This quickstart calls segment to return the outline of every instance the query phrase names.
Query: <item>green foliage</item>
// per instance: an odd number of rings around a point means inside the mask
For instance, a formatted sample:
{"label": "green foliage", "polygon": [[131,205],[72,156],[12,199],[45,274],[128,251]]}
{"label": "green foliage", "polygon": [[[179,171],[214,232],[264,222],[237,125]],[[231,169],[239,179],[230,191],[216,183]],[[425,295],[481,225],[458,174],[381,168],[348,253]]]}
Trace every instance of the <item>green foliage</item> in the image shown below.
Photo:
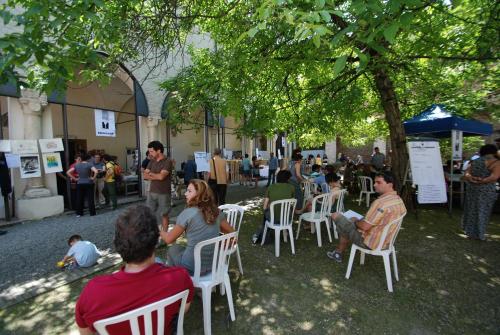
{"label": "green foliage", "polygon": [[[176,89],[184,100],[191,100],[191,106],[205,106],[226,115],[236,115],[244,120],[243,133],[251,134],[256,131],[267,134],[284,131],[293,139],[308,145],[316,145],[340,135],[354,145],[389,133],[373,77],[374,70],[384,68],[394,82],[403,120],[409,118],[433,103],[443,103],[467,117],[497,109],[487,102],[497,86],[498,71],[494,50],[480,49],[480,40],[489,39],[493,42],[499,38],[491,33],[496,28],[492,20],[498,9],[490,3],[476,0],[463,2],[450,6],[439,2],[427,3],[417,0],[390,1],[386,3],[375,1],[351,1],[339,3],[331,1],[270,1],[250,1],[240,5],[221,21],[207,20],[199,26],[224,48],[203,51],[203,56],[193,51],[193,68],[165,84],[168,89]],[[204,92],[194,94],[186,87]],[[180,108],[176,113],[185,113]]]}
{"label": "green foliage", "polygon": [[[24,73],[27,84],[49,92],[71,80],[109,80],[118,63],[135,61],[160,62],[167,58],[171,50],[184,43],[185,36],[195,27],[197,32],[209,34],[216,46],[211,49],[189,48],[193,66],[184,69],[175,77],[161,85],[171,93],[168,122],[176,129],[198,127],[204,120],[204,110],[216,115],[231,115],[242,120],[241,134],[286,132],[288,137],[314,146],[341,134],[350,143],[357,144],[398,131],[387,126],[384,116],[398,111],[383,109],[380,102],[380,91],[375,82],[375,74],[383,70],[394,83],[396,102],[403,120],[419,112],[432,103],[443,103],[466,117],[480,113],[500,117],[494,98],[498,87],[498,4],[485,0],[440,1],[406,0],[351,0],[340,2],[329,0],[249,0],[244,2],[213,0],[188,1],[114,0],[84,0],[68,2],[41,0],[11,0],[2,6],[0,15],[4,22],[22,27],[21,32],[8,34],[0,38],[0,82],[19,78]],[[104,51],[109,57],[101,57],[97,50]],[[16,6],[25,10],[14,11]]]}

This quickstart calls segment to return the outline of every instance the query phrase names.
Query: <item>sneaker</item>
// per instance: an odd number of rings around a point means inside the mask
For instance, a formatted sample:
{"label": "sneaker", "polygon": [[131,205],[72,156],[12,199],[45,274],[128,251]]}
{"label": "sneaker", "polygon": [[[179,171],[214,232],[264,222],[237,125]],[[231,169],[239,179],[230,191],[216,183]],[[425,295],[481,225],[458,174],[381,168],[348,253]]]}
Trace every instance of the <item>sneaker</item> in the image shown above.
{"label": "sneaker", "polygon": [[252,242],[255,246],[257,244],[258,240],[258,235],[256,234],[255,233],[252,237]]}
{"label": "sneaker", "polygon": [[329,251],[331,252],[327,252],[327,254],[328,258],[329,258],[337,262],[337,263],[341,263],[342,261],[342,255],[339,253],[335,251]]}
{"label": "sneaker", "polygon": [[80,215],[76,215],[77,218],[80,218],[82,216]]}

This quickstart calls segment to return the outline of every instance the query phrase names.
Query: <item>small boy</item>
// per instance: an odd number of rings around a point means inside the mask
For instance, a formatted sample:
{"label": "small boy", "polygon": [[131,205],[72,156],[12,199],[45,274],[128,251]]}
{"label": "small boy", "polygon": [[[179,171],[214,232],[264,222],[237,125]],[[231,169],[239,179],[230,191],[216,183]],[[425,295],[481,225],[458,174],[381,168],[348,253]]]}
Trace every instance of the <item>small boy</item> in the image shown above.
{"label": "small boy", "polygon": [[67,253],[64,257],[61,262],[65,264],[71,263],[75,263],[79,267],[89,267],[95,264],[97,260],[101,255],[94,244],[88,241],[83,241],[81,235],[73,235],[68,239],[68,244],[70,248]]}

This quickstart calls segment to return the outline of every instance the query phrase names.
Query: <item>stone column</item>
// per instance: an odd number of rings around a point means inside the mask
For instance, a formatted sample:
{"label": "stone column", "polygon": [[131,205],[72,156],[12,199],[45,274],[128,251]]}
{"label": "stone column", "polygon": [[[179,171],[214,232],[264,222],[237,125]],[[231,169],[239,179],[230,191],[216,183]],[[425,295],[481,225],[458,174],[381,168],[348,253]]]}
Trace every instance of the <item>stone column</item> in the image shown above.
{"label": "stone column", "polygon": [[158,118],[148,117],[147,121],[148,137],[148,141],[150,142],[155,140],[159,140],[158,137],[157,127],[159,123],[159,119]]}
{"label": "stone column", "polygon": [[[23,89],[21,92],[21,96],[19,99],[23,112],[24,122],[24,139],[29,140],[37,140],[42,138],[42,120],[41,118],[44,106],[47,106],[47,99],[45,95],[41,95],[35,91],[30,89]],[[42,177],[38,177],[34,178],[28,178],[27,185],[24,196],[28,198],[35,198],[51,196],[51,192],[44,186]],[[42,160],[39,154],[40,160],[40,165],[42,165]]]}

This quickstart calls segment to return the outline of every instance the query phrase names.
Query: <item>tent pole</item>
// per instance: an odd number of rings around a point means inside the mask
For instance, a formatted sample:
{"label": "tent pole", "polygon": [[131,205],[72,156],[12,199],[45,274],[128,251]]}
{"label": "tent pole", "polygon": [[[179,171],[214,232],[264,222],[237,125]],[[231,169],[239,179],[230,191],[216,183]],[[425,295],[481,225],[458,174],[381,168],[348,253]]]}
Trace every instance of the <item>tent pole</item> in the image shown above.
{"label": "tent pole", "polygon": [[453,148],[451,148],[451,154],[450,173],[450,180],[449,203],[449,214],[451,217],[452,211],[453,191],[453,167],[454,163],[453,158]]}

